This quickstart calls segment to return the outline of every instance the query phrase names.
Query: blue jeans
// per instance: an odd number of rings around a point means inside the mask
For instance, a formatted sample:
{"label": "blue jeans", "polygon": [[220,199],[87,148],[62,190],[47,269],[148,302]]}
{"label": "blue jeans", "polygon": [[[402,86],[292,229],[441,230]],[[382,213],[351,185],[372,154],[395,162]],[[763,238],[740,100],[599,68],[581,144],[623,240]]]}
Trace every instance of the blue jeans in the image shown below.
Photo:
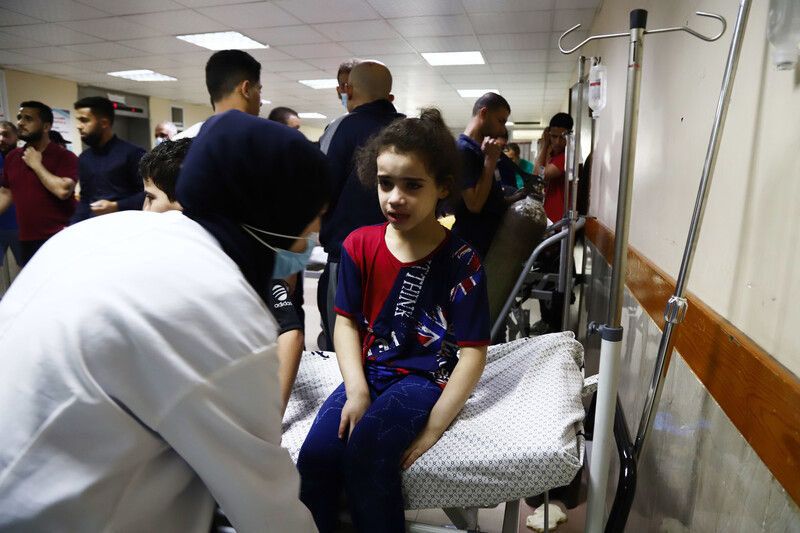
{"label": "blue jeans", "polygon": [[0,266],[5,266],[4,262],[7,249],[10,247],[18,265],[23,266],[23,254],[18,235],[18,229],[8,229],[2,228],[0,231]]}
{"label": "blue jeans", "polygon": [[442,393],[442,389],[430,380],[418,376],[410,375],[388,387],[380,396],[370,387],[372,403],[355,427],[348,440],[339,440],[338,433],[342,409],[346,400],[344,384],[340,385],[323,404],[301,449],[297,464],[301,477],[301,500],[310,510],[321,533],[333,532],[337,524],[338,508],[342,489],[344,488],[356,532],[404,533],[405,529],[404,507],[401,489],[400,459],[413,440],[425,426],[432,408]]}

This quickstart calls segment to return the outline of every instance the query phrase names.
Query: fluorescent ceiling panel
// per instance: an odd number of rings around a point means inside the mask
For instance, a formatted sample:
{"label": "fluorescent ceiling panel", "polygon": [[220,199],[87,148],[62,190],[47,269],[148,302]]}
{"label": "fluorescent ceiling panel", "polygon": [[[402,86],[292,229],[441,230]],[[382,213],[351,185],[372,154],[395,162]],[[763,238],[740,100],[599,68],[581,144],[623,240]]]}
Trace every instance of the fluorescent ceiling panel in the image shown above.
{"label": "fluorescent ceiling panel", "polygon": [[302,112],[298,114],[298,116],[303,119],[323,119],[327,118],[327,116],[316,112]]}
{"label": "fluorescent ceiling panel", "polygon": [[338,80],[334,78],[330,79],[320,79],[298,80],[298,82],[314,89],[327,89],[334,88],[338,87]]}
{"label": "fluorescent ceiling panel", "polygon": [[147,69],[137,69],[139,70],[134,70],[111,72],[106,73],[110,76],[118,77],[135,81],[177,81],[177,78],[158,73]]}
{"label": "fluorescent ceiling panel", "polygon": [[462,52],[438,52],[422,53],[423,58],[432,66],[459,65],[481,65],[486,63],[480,51],[464,51]]}
{"label": "fluorescent ceiling panel", "polygon": [[268,104],[273,103],[269,100],[261,99],[261,104]]}
{"label": "fluorescent ceiling panel", "polygon": [[247,49],[264,49],[270,46],[258,42],[238,32],[232,31],[227,32],[218,32],[176,36],[179,39],[210,50]]}
{"label": "fluorescent ceiling panel", "polygon": [[498,89],[458,89],[457,91],[461,97],[466,98],[473,98],[480,97],[489,92],[500,94]]}

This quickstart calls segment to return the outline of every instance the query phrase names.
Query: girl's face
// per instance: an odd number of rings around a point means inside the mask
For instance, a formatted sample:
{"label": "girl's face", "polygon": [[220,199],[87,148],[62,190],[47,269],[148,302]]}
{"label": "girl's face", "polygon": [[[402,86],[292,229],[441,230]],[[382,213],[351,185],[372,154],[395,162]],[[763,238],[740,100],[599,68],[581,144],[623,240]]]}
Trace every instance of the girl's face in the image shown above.
{"label": "girl's face", "polygon": [[438,201],[447,197],[450,191],[444,186],[437,185],[433,176],[429,174],[423,162],[413,153],[399,153],[390,148],[378,154],[377,163],[378,194],[382,212],[395,230],[405,232],[415,229],[422,223],[435,222],[435,211]]}

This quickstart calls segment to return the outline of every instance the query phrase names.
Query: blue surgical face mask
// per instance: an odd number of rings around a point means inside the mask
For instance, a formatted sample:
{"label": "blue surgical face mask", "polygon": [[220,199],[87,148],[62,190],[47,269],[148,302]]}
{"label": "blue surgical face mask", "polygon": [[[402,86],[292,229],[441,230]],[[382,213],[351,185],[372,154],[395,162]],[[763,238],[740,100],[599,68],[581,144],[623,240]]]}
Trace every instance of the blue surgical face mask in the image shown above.
{"label": "blue surgical face mask", "polygon": [[155,141],[155,145],[158,146],[164,142],[168,140],[170,140],[165,137],[157,137]]}
{"label": "blue surgical face mask", "polygon": [[[271,279],[283,279],[292,275],[305,269],[311,254],[316,244],[316,239],[311,235],[305,237],[291,236],[269,232],[246,224],[242,224],[242,228],[261,243],[272,250],[276,253]],[[304,239],[306,242],[306,247],[303,252],[297,253],[284,249],[277,248],[267,243],[259,237],[253,232],[292,239]]]}
{"label": "blue surgical face mask", "polygon": [[342,104],[347,111],[347,96],[346,92],[343,92],[341,95],[341,100]]}
{"label": "blue surgical face mask", "polygon": [[315,241],[311,238],[307,236],[306,241],[306,248],[304,252],[300,253],[296,253],[283,249],[279,249],[275,258],[275,263],[273,268],[272,279],[285,279],[293,274],[304,270],[308,263],[310,256],[315,245]]}

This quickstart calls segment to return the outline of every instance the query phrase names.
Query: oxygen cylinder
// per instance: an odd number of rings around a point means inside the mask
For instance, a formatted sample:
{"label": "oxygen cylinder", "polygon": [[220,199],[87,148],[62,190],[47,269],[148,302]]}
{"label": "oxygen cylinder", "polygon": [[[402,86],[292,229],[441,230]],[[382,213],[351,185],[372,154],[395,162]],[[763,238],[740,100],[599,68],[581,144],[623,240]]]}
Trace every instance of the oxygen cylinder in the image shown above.
{"label": "oxygen cylinder", "polygon": [[486,273],[490,312],[490,325],[494,324],[520,275],[526,262],[535,248],[541,241],[546,228],[546,215],[541,200],[530,195],[510,205],[506,211],[503,219],[495,234],[494,238],[484,261],[484,269]]}

